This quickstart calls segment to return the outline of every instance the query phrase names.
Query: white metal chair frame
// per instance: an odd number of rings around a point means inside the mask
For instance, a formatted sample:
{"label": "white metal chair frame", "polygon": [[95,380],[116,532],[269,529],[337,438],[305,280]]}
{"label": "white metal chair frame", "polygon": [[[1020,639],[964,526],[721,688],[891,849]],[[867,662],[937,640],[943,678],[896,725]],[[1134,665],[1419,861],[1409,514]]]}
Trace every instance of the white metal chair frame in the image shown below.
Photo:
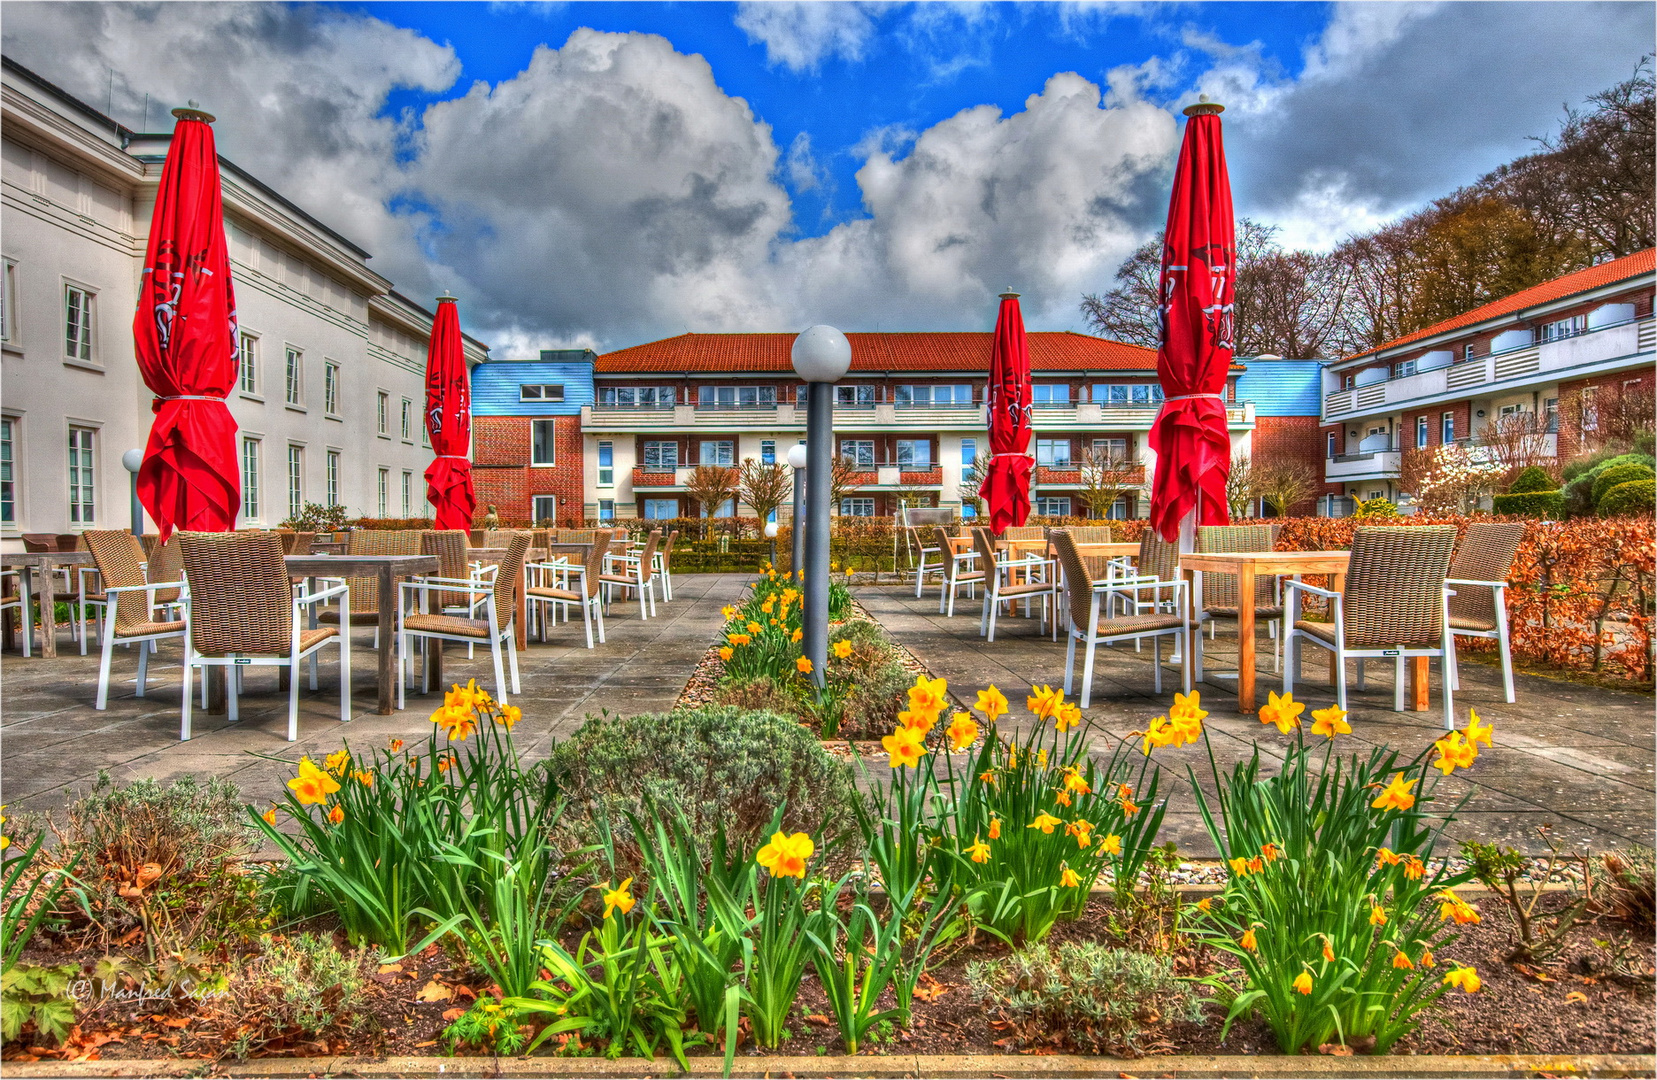
{"label": "white metal chair frame", "polygon": [[[597,587],[588,589],[586,581],[586,565],[563,561],[529,565],[540,572],[555,572],[555,579],[563,579],[556,587],[581,594],[585,599],[576,602],[526,593],[526,611],[533,609],[536,604],[563,608],[567,623],[569,607],[577,602],[582,609],[587,648],[594,648],[594,628],[596,624],[598,644],[606,643],[603,616],[602,590]],[[541,641],[545,642],[547,614],[542,614],[539,624]],[[579,587],[572,586],[570,578],[581,578]]]}
{"label": "white metal chair frame", "polygon": [[604,561],[607,574],[613,573],[610,566],[617,565],[625,568],[624,573],[631,573],[633,581],[603,580],[602,585],[603,602],[607,605],[611,602],[611,589],[637,590],[639,598],[641,621],[656,616],[656,575],[655,570],[656,558],[652,558],[649,573],[644,570],[642,552],[638,554],[622,553],[606,554]]}
{"label": "white metal chair frame", "polygon": [[[1493,631],[1451,627],[1452,643],[1455,636],[1464,636],[1498,640],[1505,698],[1506,703],[1514,703],[1516,699],[1507,608],[1505,599],[1506,581],[1488,581],[1465,579],[1446,579],[1446,586],[1487,587],[1493,589],[1494,618],[1496,625]],[[1449,670],[1454,689],[1459,690],[1459,663],[1453,647],[1450,651]]]}
{"label": "white metal chair frame", "polygon": [[[102,613],[107,606],[107,599],[93,595],[102,583],[97,566],[76,567],[77,585],[75,602],[76,616],[72,621],[72,636],[79,641],[81,656],[88,655],[88,636],[86,626],[88,611],[94,608],[99,609],[99,617],[96,625],[101,643],[104,624]],[[95,582],[89,591],[89,581]]]}
{"label": "white metal chair frame", "polygon": [[32,655],[33,620],[32,615],[32,605],[30,593],[25,587],[23,574],[17,570],[7,570],[0,573],[0,581],[10,577],[16,580],[17,593],[0,603],[0,612],[14,608],[18,609],[18,616],[22,654],[26,659]]}
{"label": "white metal chair frame", "polygon": [[939,611],[953,617],[955,603],[959,588],[964,585],[967,589],[969,599],[973,598],[976,586],[986,581],[985,572],[976,568],[978,552],[970,548],[961,552],[949,551],[942,566],[943,580],[941,588]]}
{"label": "white metal chair frame", "polygon": [[[998,610],[1002,602],[1039,599],[1041,604],[1041,632],[1046,633],[1051,612],[1049,603],[1054,599],[1057,586],[1056,561],[1038,556],[1029,556],[1017,559],[997,559],[994,566],[985,571],[985,596],[981,613],[980,634],[993,643]],[[1032,579],[1025,584],[1045,584],[1045,589],[1020,592],[1008,596],[1003,601],[1002,592],[1004,575],[1010,577],[1011,571],[1027,567]],[[1041,577],[1036,576],[1038,570],[1043,572]]]}
{"label": "white metal chair frame", "polygon": [[108,602],[103,605],[102,623],[100,630],[101,655],[98,687],[95,710],[106,711],[109,680],[113,649],[116,644],[128,645],[139,644],[135,696],[141,698],[145,697],[148,655],[153,651],[153,643],[167,638],[184,638],[187,628],[156,633],[129,635],[119,635],[116,631],[117,609],[122,595],[143,593],[147,595],[146,611],[153,614],[156,604],[154,593],[158,590],[168,588],[181,589],[179,604],[187,603],[184,581],[107,588],[105,592]]}
{"label": "white metal chair frame", "polygon": [[[299,677],[302,662],[310,658],[309,689],[317,690],[317,668],[315,657],[327,645],[337,643],[340,650],[341,723],[350,721],[350,638],[348,625],[302,650],[299,645],[307,623],[305,609],[338,596],[343,610],[349,610],[348,584],[342,583],[313,593],[297,588],[292,602],[291,645],[286,655],[250,655],[231,653],[221,657],[209,657],[196,652],[193,645],[190,596],[189,592],[182,593],[185,620],[183,693],[181,728],[181,742],[191,738],[191,695],[193,670],[197,667],[221,666],[232,670],[226,672],[227,719],[233,723],[239,720],[238,701],[242,668],[249,666],[287,667],[289,671],[288,742],[297,741]],[[142,588],[165,588],[164,583]]]}
{"label": "white metal chair frame", "polygon": [[[1187,663],[1180,665],[1184,693],[1192,692],[1193,667],[1201,668],[1201,633],[1186,634],[1192,624],[1182,616],[1175,626],[1102,635],[1098,631],[1101,599],[1109,599],[1108,594],[1116,585],[1105,581],[1094,582],[1085,628],[1078,626],[1073,614],[1069,618],[1064,689],[1067,694],[1072,692],[1077,641],[1083,642],[1085,647],[1080,705],[1084,709],[1090,706],[1094,663],[1097,646],[1119,641],[1152,639],[1154,689],[1159,695],[1162,691],[1161,637],[1175,637],[1175,655],[1184,655],[1186,647],[1194,650]],[[1175,614],[1184,611],[1181,602],[1187,583],[1183,580],[1155,582],[1160,586],[1173,588],[1175,592]]]}
{"label": "white metal chair frame", "polygon": [[[1369,658],[1394,660],[1394,709],[1399,712],[1405,711],[1405,658],[1438,656],[1441,665],[1445,730],[1453,729],[1454,652],[1452,631],[1449,625],[1448,602],[1455,591],[1445,586],[1441,606],[1443,636],[1439,648],[1352,649],[1345,646],[1344,598],[1342,593],[1305,584],[1297,578],[1285,583],[1286,601],[1285,625],[1289,627],[1284,646],[1283,684],[1286,695],[1292,692],[1302,656],[1299,643],[1305,641],[1332,652],[1337,676],[1337,706],[1347,708],[1347,687],[1345,660],[1350,657],[1357,660],[1357,690],[1364,690],[1364,661]],[[1333,616],[1334,643],[1298,628],[1301,592],[1328,598]]]}
{"label": "white metal chair frame", "polygon": [[[468,643],[478,643],[479,636],[407,627],[406,616],[411,613],[410,604],[415,601],[422,608],[429,603],[429,593],[445,591],[483,594],[483,621],[488,626],[485,635],[490,646],[496,684],[496,699],[501,706],[509,703],[503,669],[501,645],[505,641],[511,679],[511,693],[520,693],[519,669],[515,640],[515,612],[509,611],[503,626],[494,596],[495,584],[480,585],[453,579],[438,581],[427,580],[401,582],[397,612],[398,656],[397,664],[398,709],[405,707],[406,672],[409,659],[409,637]],[[429,667],[421,664],[422,694],[430,691]]]}

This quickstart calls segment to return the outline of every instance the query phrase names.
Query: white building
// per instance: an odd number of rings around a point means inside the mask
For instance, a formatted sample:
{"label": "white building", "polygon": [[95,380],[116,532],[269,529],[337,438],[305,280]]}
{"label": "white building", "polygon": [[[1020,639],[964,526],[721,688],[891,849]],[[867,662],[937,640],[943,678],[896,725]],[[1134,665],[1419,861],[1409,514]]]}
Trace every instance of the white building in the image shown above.
{"label": "white building", "polygon": [[[3,63],[0,253],[5,257],[0,323],[0,541],[14,547],[23,533],[65,533],[87,528],[129,526],[130,475],[121,467],[122,454],[147,443],[152,397],[137,369],[130,330],[153,202],[170,134],[133,133],[6,58]],[[423,472],[431,459],[422,421],[426,348],[432,314],[393,290],[391,282],[367,267],[368,253],[229,162],[221,160],[226,229],[242,334],[240,378],[228,405],[237,422],[244,505],[238,525],[274,525],[307,501],[345,506],[353,516],[425,516]],[[466,338],[468,362],[486,359],[486,346]]]}

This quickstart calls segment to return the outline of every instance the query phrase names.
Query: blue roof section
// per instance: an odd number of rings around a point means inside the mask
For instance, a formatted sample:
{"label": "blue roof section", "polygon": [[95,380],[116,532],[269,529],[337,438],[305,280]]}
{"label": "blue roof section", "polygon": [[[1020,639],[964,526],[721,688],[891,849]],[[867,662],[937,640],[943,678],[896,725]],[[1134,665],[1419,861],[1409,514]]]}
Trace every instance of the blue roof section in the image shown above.
{"label": "blue roof section", "polygon": [[1239,356],[1238,361],[1248,368],[1237,380],[1237,400],[1254,400],[1256,416],[1321,416],[1321,372],[1325,362],[1318,360],[1262,360]]}
{"label": "blue roof section", "polygon": [[[594,403],[593,354],[584,350],[547,350],[541,355],[582,356],[586,359],[559,359],[488,361],[475,365],[471,375],[473,414],[479,416],[556,416],[579,415],[581,407]],[[564,386],[563,402],[520,401],[520,387],[525,384],[555,384]]]}

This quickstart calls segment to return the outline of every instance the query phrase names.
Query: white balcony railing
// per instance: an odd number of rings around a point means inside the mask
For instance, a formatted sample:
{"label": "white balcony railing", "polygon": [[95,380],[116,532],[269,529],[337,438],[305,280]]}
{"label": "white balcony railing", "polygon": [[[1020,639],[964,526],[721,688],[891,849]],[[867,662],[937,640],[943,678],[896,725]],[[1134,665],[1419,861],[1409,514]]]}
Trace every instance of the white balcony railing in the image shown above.
{"label": "white balcony railing", "polygon": [[1397,478],[1400,470],[1400,451],[1387,450],[1364,453],[1338,455],[1327,460],[1325,468],[1325,481],[1331,483],[1359,480]]}

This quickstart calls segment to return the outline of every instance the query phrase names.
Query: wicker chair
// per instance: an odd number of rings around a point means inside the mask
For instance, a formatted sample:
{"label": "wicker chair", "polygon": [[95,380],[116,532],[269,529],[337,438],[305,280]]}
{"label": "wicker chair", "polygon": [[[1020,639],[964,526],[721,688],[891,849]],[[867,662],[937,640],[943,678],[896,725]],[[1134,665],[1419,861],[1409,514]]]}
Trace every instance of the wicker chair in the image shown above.
{"label": "wicker chair", "polygon": [[[140,538],[146,552],[146,578],[151,581],[172,582],[183,582],[184,570],[179,544],[171,538],[167,544],[158,544],[155,536],[147,535]],[[183,587],[163,587],[154,595],[153,603],[165,613],[175,613],[182,618]]]}
{"label": "wicker chair", "polygon": [[[1057,580],[1051,560],[1036,556],[1019,559],[998,559],[993,536],[986,528],[972,529],[974,547],[985,576],[985,592],[981,614],[980,634],[993,643],[998,610],[1003,601],[1040,599],[1042,615],[1041,630],[1046,633],[1050,602],[1056,600]],[[1012,582],[1013,572],[1023,569],[1028,573],[1024,582]]]}
{"label": "wicker chair", "polygon": [[[1205,553],[1260,552],[1273,550],[1276,529],[1268,524],[1202,526],[1197,529],[1197,551]],[[1203,572],[1198,605],[1206,617],[1212,619],[1211,636],[1216,632],[1220,620],[1238,620],[1240,605],[1238,577],[1232,574]],[[1283,610],[1275,576],[1257,576],[1255,581],[1254,612],[1257,621],[1265,621],[1272,639],[1275,670],[1281,672],[1280,646]]]}
{"label": "wicker chair", "polygon": [[176,595],[184,583],[177,580],[147,579],[145,551],[136,537],[124,530],[88,530],[84,535],[104,587],[103,624],[100,629],[101,657],[95,709],[106,710],[112,652],[116,644],[139,646],[135,697],[145,696],[148,657],[155,641],[184,636],[184,620],[155,620],[156,596],[164,589]]}
{"label": "wicker chair", "polygon": [[1090,707],[1096,646],[1129,640],[1140,642],[1149,637],[1153,645],[1154,690],[1160,695],[1162,687],[1161,637],[1174,637],[1176,654],[1187,658],[1181,668],[1183,689],[1187,694],[1191,691],[1193,659],[1200,664],[1201,639],[1183,614],[1186,582],[1182,579],[1154,582],[1159,589],[1165,586],[1174,599],[1173,611],[1112,617],[1105,613],[1108,589],[1117,584],[1109,579],[1093,580],[1067,529],[1054,529],[1048,540],[1063,574],[1067,603],[1067,646],[1064,691],[1072,692],[1077,641],[1085,646],[1080,707]]}
{"label": "wicker chair", "polygon": [[661,578],[663,600],[670,601],[674,599],[673,595],[671,569],[671,559],[674,546],[680,534],[680,530],[676,529],[670,532],[659,546],[655,554],[654,570]]}
{"label": "wicker chair", "polygon": [[658,528],[650,533],[644,547],[638,555],[607,554],[603,564],[608,568],[600,574],[599,580],[604,586],[605,603],[608,602],[614,590],[637,591],[642,620],[655,615],[655,555],[663,535]]}
{"label": "wicker chair", "polygon": [[[921,597],[925,576],[929,572],[934,572],[947,579],[950,568],[950,546],[945,542],[940,548],[936,538],[944,534],[941,527],[953,523],[955,512],[950,509],[925,507],[904,507],[899,510],[899,523],[904,535],[906,551],[915,558],[916,598]],[[940,612],[945,607],[940,596]]]}
{"label": "wicker chair", "polygon": [[283,557],[281,540],[273,534],[181,532],[177,534],[188,590],[185,601],[185,649],[181,741],[191,738],[192,675],[195,668],[226,667],[227,719],[237,722],[242,670],[249,665],[288,667],[288,742],[297,740],[299,677],[302,662],[310,660],[310,689],[317,689],[317,653],[331,643],[339,648],[341,722],[350,720],[350,636],[337,627],[305,628],[305,609],[337,598],[349,606],[348,584],[342,583],[310,593],[296,593]]}
{"label": "wicker chair", "polygon": [[1044,539],[1046,532],[1046,526],[1016,526],[1007,528],[998,538],[1006,541],[1017,540],[1027,540]]}
{"label": "wicker chair", "polygon": [[[420,575],[417,580],[434,583],[450,583],[468,587],[493,578],[493,568],[488,574],[470,571],[467,561],[467,534],[457,530],[422,530],[420,553],[439,557],[439,570],[437,575]],[[482,599],[468,592],[451,590],[428,595],[426,599],[428,606],[435,605],[440,613],[475,618]],[[473,657],[472,647],[468,645],[468,659]]]}
{"label": "wicker chair", "polygon": [[[354,530],[348,534],[347,555],[423,555],[422,530]],[[355,577],[344,580],[349,587],[349,621],[351,626],[375,627],[374,644],[378,648],[378,625],[380,606],[378,577]],[[342,609],[335,608],[319,613],[318,622],[325,625],[342,625]],[[342,579],[324,579],[326,583]]]}
{"label": "wicker chair", "polygon": [[[531,538],[527,531],[513,534],[492,583],[458,584],[454,582],[402,581],[398,609],[398,708],[405,704],[405,670],[410,658],[411,639],[432,639],[472,644],[489,643],[496,682],[496,698],[502,706],[509,701],[502,661],[503,644],[509,662],[512,694],[520,689],[515,637],[516,590],[522,587],[524,565]],[[483,597],[482,619],[420,611],[424,596],[460,593]],[[429,667],[422,665],[422,693],[429,691]]]}
{"label": "wicker chair", "polygon": [[943,582],[941,590],[939,611],[952,618],[958,589],[965,584],[970,596],[977,585],[985,582],[985,572],[975,566],[979,557],[976,547],[962,552],[955,552],[945,529],[941,526],[933,526],[933,542],[937,550],[943,553]]}
{"label": "wicker chair", "polygon": [[32,626],[22,592],[21,573],[16,570],[0,571],[0,629],[8,638],[13,626],[17,625],[22,630],[21,639],[22,654],[26,657],[31,655]]}
{"label": "wicker chair", "polygon": [[[1449,568],[1447,584],[1454,590],[1449,602],[1449,619],[1452,637],[1465,636],[1497,640],[1501,659],[1505,699],[1509,704],[1516,701],[1505,591],[1508,577],[1525,532],[1524,523],[1474,523],[1468,525],[1466,533]],[[1460,690],[1458,665],[1452,649],[1450,670],[1455,690]]]}
{"label": "wicker chair", "polygon": [[[1347,708],[1345,659],[1358,658],[1358,690],[1363,688],[1363,661],[1368,658],[1387,658],[1395,661],[1395,710],[1404,710],[1404,659],[1438,656],[1442,667],[1445,728],[1452,727],[1453,639],[1449,625],[1447,573],[1456,537],[1455,526],[1360,527],[1356,529],[1343,593],[1318,588],[1296,581],[1285,582],[1288,621],[1291,627],[1285,645],[1284,688],[1291,692],[1298,671],[1303,641],[1333,652],[1337,676],[1337,705]],[[1330,601],[1334,621],[1325,623],[1299,619],[1301,594],[1321,595]]]}
{"label": "wicker chair", "polygon": [[[594,648],[594,627],[596,623],[598,643],[605,643],[601,594],[601,584],[604,562],[610,546],[610,534],[601,531],[591,544],[584,564],[577,566],[562,564],[540,564],[542,572],[557,571],[565,580],[565,584],[531,586],[526,589],[526,600],[529,605],[551,609],[557,605],[578,605],[582,611],[588,649]],[[545,642],[547,623],[551,615],[549,610],[540,615],[540,639]]]}

